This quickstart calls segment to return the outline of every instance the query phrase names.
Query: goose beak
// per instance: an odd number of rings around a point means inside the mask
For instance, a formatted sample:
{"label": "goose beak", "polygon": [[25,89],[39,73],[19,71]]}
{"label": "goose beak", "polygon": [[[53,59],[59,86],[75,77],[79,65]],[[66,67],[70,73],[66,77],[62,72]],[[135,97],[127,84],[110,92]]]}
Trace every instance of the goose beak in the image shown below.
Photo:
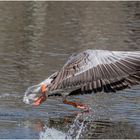
{"label": "goose beak", "polygon": [[47,99],[46,94],[46,85],[44,83],[41,87],[41,95],[34,100],[33,104],[34,106],[38,106],[42,103]]}

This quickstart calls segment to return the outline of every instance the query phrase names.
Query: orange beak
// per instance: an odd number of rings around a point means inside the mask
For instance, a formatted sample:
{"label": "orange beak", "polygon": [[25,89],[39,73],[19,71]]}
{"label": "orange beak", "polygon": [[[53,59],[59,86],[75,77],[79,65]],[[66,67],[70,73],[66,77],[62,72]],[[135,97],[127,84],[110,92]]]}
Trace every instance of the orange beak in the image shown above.
{"label": "orange beak", "polygon": [[44,102],[47,98],[45,93],[46,91],[46,85],[44,83],[41,87],[41,96],[36,99],[33,104],[35,106],[37,106]]}

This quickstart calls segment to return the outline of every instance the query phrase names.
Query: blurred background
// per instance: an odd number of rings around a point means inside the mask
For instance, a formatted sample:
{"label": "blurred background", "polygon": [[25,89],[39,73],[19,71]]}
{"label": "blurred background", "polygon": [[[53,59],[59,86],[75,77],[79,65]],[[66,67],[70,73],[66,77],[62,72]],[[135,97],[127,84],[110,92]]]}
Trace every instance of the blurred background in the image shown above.
{"label": "blurred background", "polygon": [[66,2],[62,1],[56,2],[38,1],[18,2],[1,2],[0,3],[0,138],[64,138],[133,138],[140,138],[140,86],[135,87],[130,90],[125,90],[115,94],[112,93],[108,94],[103,93],[88,95],[83,95],[69,97],[70,100],[82,102],[88,104],[92,109],[92,114],[81,113],[81,111],[72,107],[63,104],[60,97],[52,97],[39,107],[32,107],[24,104],[22,100],[25,90],[32,85],[37,84],[47,78],[47,77],[61,68],[71,54],[88,49],[103,49],[112,50],[135,51],[140,50],[140,2],[127,2],[129,1],[119,2],[116,1],[112,2]]}

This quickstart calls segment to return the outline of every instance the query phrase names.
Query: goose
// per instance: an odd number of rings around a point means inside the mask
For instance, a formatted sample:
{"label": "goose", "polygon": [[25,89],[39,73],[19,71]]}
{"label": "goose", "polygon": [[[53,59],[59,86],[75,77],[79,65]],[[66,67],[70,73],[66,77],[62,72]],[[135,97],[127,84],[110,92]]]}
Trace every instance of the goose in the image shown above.
{"label": "goose", "polygon": [[116,92],[123,89],[130,88],[134,85],[139,85],[140,83],[140,51],[120,51],[98,50],[93,50],[89,49],[79,53],[71,55],[68,60],[61,69],[53,74],[42,82],[37,85],[32,86],[27,89],[24,96],[23,101],[23,102],[27,104],[31,104],[35,106],[37,106],[44,102],[48,97],[57,95],[62,96],[62,100],[64,104],[72,105],[74,107],[81,109],[88,109],[87,105],[81,104],[83,103],[72,102],[67,100],[67,97],[71,95],[91,93],[104,92],[108,93],[109,92]]}

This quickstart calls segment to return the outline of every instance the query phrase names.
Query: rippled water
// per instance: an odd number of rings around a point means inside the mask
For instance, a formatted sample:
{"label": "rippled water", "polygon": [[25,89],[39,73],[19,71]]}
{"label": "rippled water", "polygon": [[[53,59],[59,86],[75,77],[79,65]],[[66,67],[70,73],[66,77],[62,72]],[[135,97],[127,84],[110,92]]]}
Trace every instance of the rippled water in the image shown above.
{"label": "rippled water", "polygon": [[24,104],[22,100],[25,90],[32,85],[37,84],[46,78],[51,74],[61,68],[70,55],[74,52],[79,52],[88,48],[93,49],[124,50],[140,50],[140,2],[0,2],[0,138],[78,138],[140,138],[140,85],[130,90],[126,90],[115,94],[111,93],[109,94],[101,93],[103,94],[82,95],[69,97],[70,100],[79,101],[88,104],[92,109],[91,113],[81,113],[81,111],[70,106],[62,104],[62,101],[60,97],[50,97],[45,103],[38,107],[32,107]]}

